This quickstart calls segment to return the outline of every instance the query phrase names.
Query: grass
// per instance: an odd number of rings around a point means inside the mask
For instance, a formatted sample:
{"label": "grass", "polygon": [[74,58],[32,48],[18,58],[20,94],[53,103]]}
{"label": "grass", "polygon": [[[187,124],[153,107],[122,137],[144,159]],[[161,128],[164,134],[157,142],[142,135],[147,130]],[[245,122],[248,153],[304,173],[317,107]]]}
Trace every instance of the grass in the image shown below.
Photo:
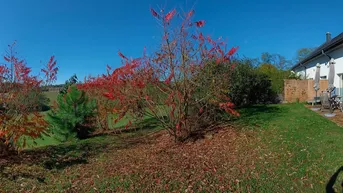
{"label": "grass", "polygon": [[[146,128],[134,133],[127,133],[117,136],[101,136],[73,143],[37,148],[25,151],[19,157],[14,157],[4,161],[0,160],[0,190],[7,192],[39,191],[56,192],[62,191],[77,192],[173,192],[193,191],[199,192],[324,192],[328,181],[343,164],[343,128],[299,104],[257,106],[239,110],[242,116],[234,122],[234,128],[223,129],[210,134],[204,139],[193,142],[178,144],[173,143],[171,138],[164,132],[158,132],[158,128]],[[333,188],[341,191],[339,183],[343,181],[343,174],[339,174]]]}
{"label": "grass", "polygon": [[[27,141],[27,147],[25,148],[29,149],[33,148],[46,146],[49,145],[56,145],[61,143],[56,139],[53,136],[53,134],[48,135],[50,136],[44,135],[42,135],[41,138],[36,139],[33,141],[32,139],[28,138]],[[55,100],[56,102],[59,92],[44,92],[44,93],[50,101],[50,104],[48,105],[52,105]],[[44,115],[45,116],[47,116],[47,113],[50,111],[45,111],[40,113]],[[36,143],[33,142],[35,141]]]}
{"label": "grass", "polygon": [[[338,126],[334,123],[299,104],[291,104],[287,105],[258,106],[241,110],[242,116],[237,122],[243,125],[247,128],[256,130],[265,147],[262,151],[262,157],[267,161],[261,167],[267,167],[269,171],[265,173],[260,185],[267,189],[271,189],[295,192],[311,192],[324,191],[326,183],[333,173],[343,165],[343,128]],[[342,174],[338,181],[343,181]],[[339,189],[338,182],[334,187]]]}
{"label": "grass", "polygon": [[58,100],[57,99],[57,95],[58,97],[59,92],[44,92],[44,93],[50,100],[50,105],[52,105],[54,101]]}

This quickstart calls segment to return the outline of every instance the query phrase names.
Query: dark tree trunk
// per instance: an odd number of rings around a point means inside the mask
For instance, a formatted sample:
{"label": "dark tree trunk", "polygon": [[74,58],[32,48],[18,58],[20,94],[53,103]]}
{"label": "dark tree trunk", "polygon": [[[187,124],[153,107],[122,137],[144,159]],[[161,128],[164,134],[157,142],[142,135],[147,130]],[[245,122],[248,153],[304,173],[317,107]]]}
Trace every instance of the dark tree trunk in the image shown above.
{"label": "dark tree trunk", "polygon": [[9,155],[11,151],[11,146],[5,143],[5,139],[1,138],[0,139],[0,157],[5,157]]}
{"label": "dark tree trunk", "polygon": [[88,126],[81,124],[80,124],[76,126],[77,136],[78,139],[84,139],[88,138],[91,132],[91,130]]}

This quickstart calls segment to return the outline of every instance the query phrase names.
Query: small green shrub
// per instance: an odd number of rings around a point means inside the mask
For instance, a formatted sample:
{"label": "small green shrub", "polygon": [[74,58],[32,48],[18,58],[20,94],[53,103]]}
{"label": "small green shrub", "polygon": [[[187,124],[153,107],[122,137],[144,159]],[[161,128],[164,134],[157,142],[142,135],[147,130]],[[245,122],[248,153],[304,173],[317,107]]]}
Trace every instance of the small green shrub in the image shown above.
{"label": "small green shrub", "polygon": [[94,118],[96,114],[96,100],[89,100],[84,91],[79,90],[75,85],[71,85],[66,94],[60,94],[57,99],[57,105],[48,115],[48,119],[51,128],[58,140],[62,141],[66,141],[72,139],[76,137],[80,139],[88,138],[87,137],[94,129],[90,126],[93,125]]}

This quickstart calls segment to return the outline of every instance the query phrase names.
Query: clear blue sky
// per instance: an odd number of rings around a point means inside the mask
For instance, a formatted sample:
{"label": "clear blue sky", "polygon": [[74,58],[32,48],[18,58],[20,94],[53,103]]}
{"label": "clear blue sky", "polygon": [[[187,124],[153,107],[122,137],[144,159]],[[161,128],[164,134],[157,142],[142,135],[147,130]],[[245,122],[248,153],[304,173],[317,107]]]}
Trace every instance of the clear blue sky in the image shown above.
{"label": "clear blue sky", "polygon": [[74,73],[78,75],[80,79],[89,74],[94,75],[105,72],[106,64],[116,67],[120,65],[120,59],[117,55],[117,51],[121,50],[127,56],[140,56],[145,45],[151,51],[159,43],[160,31],[148,8],[152,7],[165,6],[168,8],[182,8],[186,10],[195,5],[196,19],[203,19],[207,22],[203,30],[214,37],[224,36],[228,38],[230,46],[240,46],[239,54],[251,57],[257,57],[263,52],[278,53],[292,59],[297,48],[318,46],[325,41],[325,32],[330,31],[334,37],[343,31],[343,0],[326,1],[322,0],[199,0],[83,0],[0,0],[1,9],[0,14],[0,54],[12,40],[18,40],[18,52],[25,58],[36,74],[42,65],[40,61],[48,61],[50,55],[55,55],[60,69],[57,83],[62,83]]}

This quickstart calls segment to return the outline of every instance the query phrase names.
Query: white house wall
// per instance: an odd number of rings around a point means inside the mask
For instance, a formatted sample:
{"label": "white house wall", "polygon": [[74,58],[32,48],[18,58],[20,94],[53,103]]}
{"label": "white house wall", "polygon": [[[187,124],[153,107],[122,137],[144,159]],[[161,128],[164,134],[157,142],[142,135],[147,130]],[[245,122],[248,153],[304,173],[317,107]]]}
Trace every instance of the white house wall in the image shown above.
{"label": "white house wall", "polygon": [[[305,64],[306,68],[306,75],[307,79],[314,79],[315,76],[316,66],[318,62],[321,66],[320,71],[320,76],[326,76],[326,80],[328,77],[329,70],[328,66],[329,58],[326,56],[322,56],[310,61]],[[343,87],[341,84],[340,76],[337,74],[343,74],[343,47],[340,48],[326,54],[330,56],[335,59],[336,64],[335,65],[335,77],[334,84],[336,88],[340,88]],[[304,67],[299,67],[295,69],[295,72],[299,73],[305,76],[305,71]]]}

